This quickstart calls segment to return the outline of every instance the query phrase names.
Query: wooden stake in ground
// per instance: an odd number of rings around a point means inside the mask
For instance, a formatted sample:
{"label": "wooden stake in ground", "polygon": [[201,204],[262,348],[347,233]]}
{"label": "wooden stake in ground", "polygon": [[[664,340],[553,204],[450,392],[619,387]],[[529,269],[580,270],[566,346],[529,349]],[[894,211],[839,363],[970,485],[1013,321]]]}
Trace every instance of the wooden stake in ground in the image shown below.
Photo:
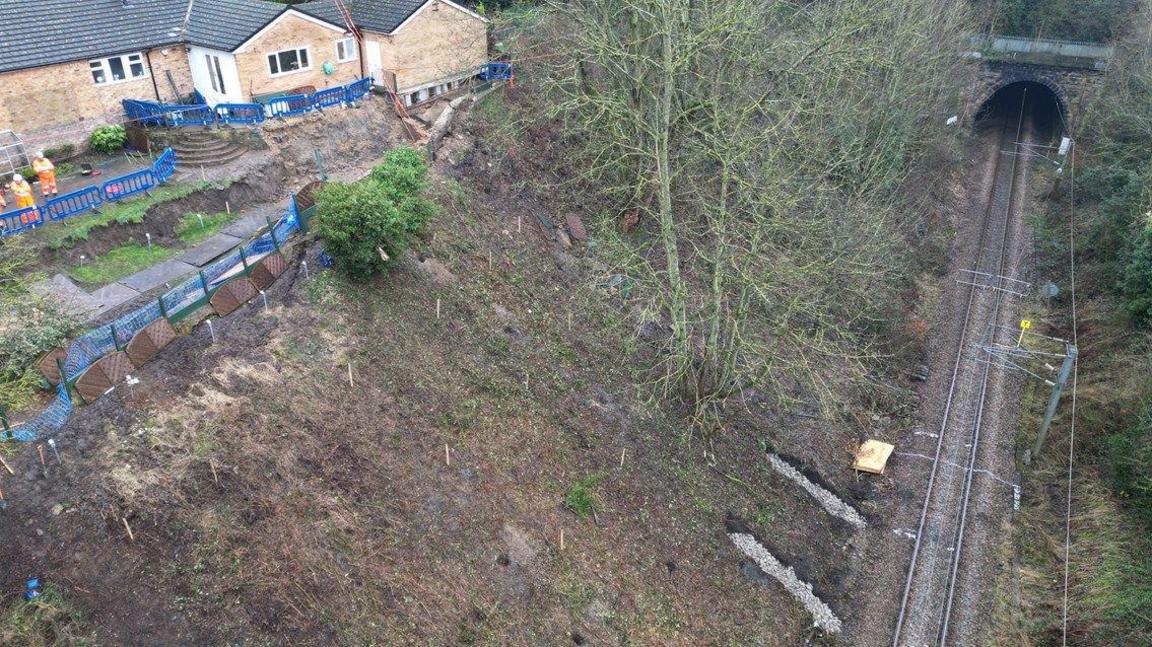
{"label": "wooden stake in ground", "polygon": [[0,456],[0,465],[4,465],[3,466],[11,475],[15,474],[11,467],[8,464],[3,458],[4,457]]}
{"label": "wooden stake in ground", "polygon": [[626,448],[625,447],[622,451],[620,461],[620,468],[622,469],[624,466],[626,450]]}
{"label": "wooden stake in ground", "polygon": [[447,443],[446,442],[444,447],[445,451],[445,456],[446,466],[450,466],[450,454],[449,447]]}
{"label": "wooden stake in ground", "polygon": [[37,449],[39,457],[42,467],[46,469],[46,462],[44,448],[43,444],[38,444]]}
{"label": "wooden stake in ground", "polygon": [[134,543],[134,534],[126,518],[122,516],[122,521],[125,528],[129,537],[130,541]]}
{"label": "wooden stake in ground", "polygon": [[212,474],[216,485],[219,485],[219,481],[216,469],[214,465],[214,461],[211,459],[209,459],[209,463]]}
{"label": "wooden stake in ground", "polygon": [[564,530],[562,528],[560,531],[559,542],[559,546],[561,551],[563,551],[565,547],[565,545]]}
{"label": "wooden stake in ground", "polygon": [[436,300],[436,319],[439,320],[441,316],[441,301],[438,297]]}
{"label": "wooden stake in ground", "polygon": [[351,361],[348,365],[348,377],[351,389],[352,388],[354,388],[353,376],[352,371],[352,366]]}

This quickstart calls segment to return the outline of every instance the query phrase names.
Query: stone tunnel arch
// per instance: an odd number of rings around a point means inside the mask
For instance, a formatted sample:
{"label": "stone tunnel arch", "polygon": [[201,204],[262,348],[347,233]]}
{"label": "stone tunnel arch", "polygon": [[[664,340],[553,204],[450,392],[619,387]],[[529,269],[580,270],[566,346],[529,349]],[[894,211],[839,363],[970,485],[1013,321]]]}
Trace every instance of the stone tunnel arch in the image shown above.
{"label": "stone tunnel arch", "polygon": [[986,60],[981,63],[977,80],[968,96],[968,115],[974,116],[999,92],[1018,83],[1033,83],[1041,86],[1055,98],[1058,109],[1059,118],[1065,130],[1074,129],[1080,112],[1098,93],[1102,72],[1094,69],[1085,69],[1054,65],[1041,65],[1017,61]]}
{"label": "stone tunnel arch", "polygon": [[1041,119],[1039,124],[1045,133],[1051,136],[1066,134],[1070,117],[1068,94],[1056,83],[1044,78],[1023,76],[1005,80],[1000,83],[989,86],[989,90],[982,96],[977,106],[976,120],[994,113],[996,109],[1002,109],[1008,99],[1018,100],[1023,90],[1029,90],[1029,112],[1036,118]]}

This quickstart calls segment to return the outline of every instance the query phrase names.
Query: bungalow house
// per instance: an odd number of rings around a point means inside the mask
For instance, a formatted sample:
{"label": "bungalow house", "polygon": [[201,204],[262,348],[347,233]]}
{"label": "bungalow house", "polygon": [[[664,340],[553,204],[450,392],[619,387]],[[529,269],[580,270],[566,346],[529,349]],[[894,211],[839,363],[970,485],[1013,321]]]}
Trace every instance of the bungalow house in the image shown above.
{"label": "bungalow house", "polygon": [[209,103],[248,102],[301,89],[324,89],[370,75],[411,105],[459,86],[476,75],[487,59],[487,20],[451,0],[343,0],[315,0],[294,6],[259,0],[41,0],[33,5],[7,0],[0,2],[0,115],[0,131],[13,130],[30,146],[41,147],[84,141],[95,126],[124,121],[121,103],[125,98],[173,102],[198,90]]}

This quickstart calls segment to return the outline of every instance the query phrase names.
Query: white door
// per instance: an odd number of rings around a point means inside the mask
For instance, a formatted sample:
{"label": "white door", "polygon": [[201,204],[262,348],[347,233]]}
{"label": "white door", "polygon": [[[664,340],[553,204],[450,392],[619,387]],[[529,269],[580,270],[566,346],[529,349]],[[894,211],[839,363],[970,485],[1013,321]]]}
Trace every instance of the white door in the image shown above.
{"label": "white door", "polygon": [[365,51],[367,67],[369,75],[375,79],[375,83],[379,85],[384,83],[384,77],[382,67],[381,51],[379,41],[371,40],[365,40]]}

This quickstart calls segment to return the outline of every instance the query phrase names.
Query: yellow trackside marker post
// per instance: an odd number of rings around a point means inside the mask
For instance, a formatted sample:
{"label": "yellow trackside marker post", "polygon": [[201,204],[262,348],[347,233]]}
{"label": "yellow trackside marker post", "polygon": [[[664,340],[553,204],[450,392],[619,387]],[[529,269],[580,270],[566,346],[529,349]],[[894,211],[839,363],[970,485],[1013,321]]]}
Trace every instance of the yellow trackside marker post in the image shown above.
{"label": "yellow trackside marker post", "polygon": [[1021,347],[1023,338],[1027,330],[1031,328],[1032,324],[1030,320],[1025,319],[1020,322],[1020,334],[1017,343],[1017,348]]}

